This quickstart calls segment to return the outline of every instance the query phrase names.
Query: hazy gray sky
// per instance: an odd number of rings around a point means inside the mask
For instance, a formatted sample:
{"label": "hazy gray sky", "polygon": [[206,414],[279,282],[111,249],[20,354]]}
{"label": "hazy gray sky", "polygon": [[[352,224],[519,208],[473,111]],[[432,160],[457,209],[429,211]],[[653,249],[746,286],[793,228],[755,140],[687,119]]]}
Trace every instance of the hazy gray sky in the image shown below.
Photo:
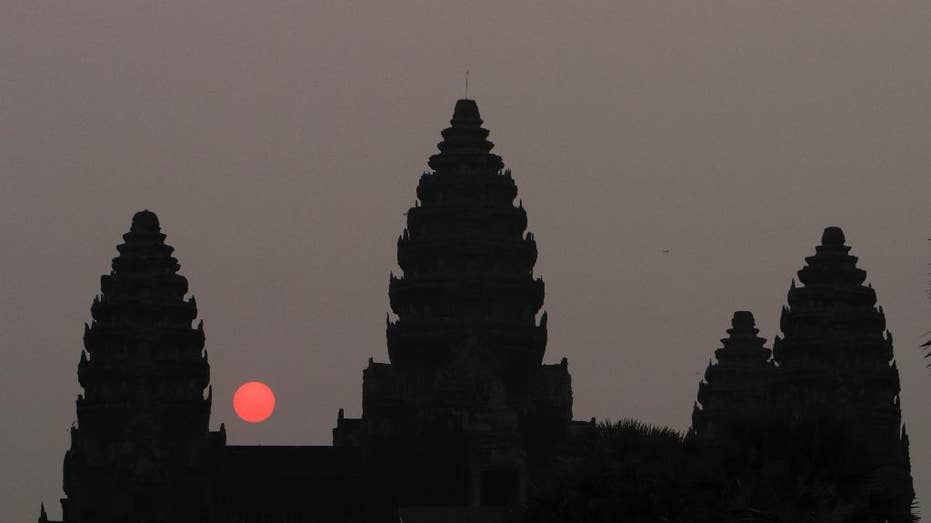
{"label": "hazy gray sky", "polygon": [[[77,364],[91,301],[135,210],[156,211],[195,293],[207,334],[215,398],[212,427],[226,421],[231,443],[327,444],[338,407],[358,416],[361,406],[361,372],[369,356],[384,362],[388,272],[396,270],[396,242],[419,177],[462,90],[465,70],[498,152],[513,171],[540,253],[536,272],[546,280],[550,363],[568,356],[578,419],[632,417],[685,429],[699,379],[736,309],[751,309],[770,347],[789,285],[828,225],[841,225],[884,306],[895,343],[918,496],[931,511],[931,381],[917,349],[931,324],[926,281],[931,252],[931,4],[927,1],[602,0],[583,2],[426,2],[282,1],[0,0],[0,302],[0,393],[7,418],[0,429],[0,521],[33,521],[42,499],[57,518],[68,427],[74,419]],[[261,378],[278,392],[278,412],[261,426],[237,421],[230,403],[236,385]]]}

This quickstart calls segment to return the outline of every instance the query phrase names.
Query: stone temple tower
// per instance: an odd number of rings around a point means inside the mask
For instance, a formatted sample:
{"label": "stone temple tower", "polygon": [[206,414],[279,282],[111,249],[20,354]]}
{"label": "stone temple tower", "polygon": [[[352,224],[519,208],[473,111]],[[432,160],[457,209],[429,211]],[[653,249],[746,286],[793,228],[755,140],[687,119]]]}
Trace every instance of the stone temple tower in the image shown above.
{"label": "stone temple tower", "polygon": [[211,399],[208,391],[209,374],[202,324],[191,328],[197,313],[194,298],[184,299],[189,287],[186,278],[178,274],[179,265],[160,230],[158,219],[151,211],[137,212],[112,264],[112,272],[101,277],[101,294],[93,300],[91,325],[85,327],[84,346],[78,365],[78,378],[84,392],[77,399],[77,426],[71,429],[71,445],[65,456],[63,513],[65,522],[204,521],[209,417]]}
{"label": "stone temple tower", "polygon": [[710,364],[699,387],[696,405],[693,412],[691,431],[703,437],[713,437],[733,419],[753,418],[769,410],[767,400],[775,369],[770,361],[771,351],[764,347],[765,339],[758,336],[753,314],[748,311],[736,311],[733,316],[731,328],[727,330],[728,337],[721,340],[722,347],[715,351],[716,363]]}
{"label": "stone temple tower", "polygon": [[399,506],[424,505],[501,506],[519,503],[526,495],[529,475],[566,433],[571,421],[571,387],[566,361],[553,365],[542,364],[547,335],[546,314],[538,315],[544,299],[544,282],[532,274],[538,251],[532,234],[525,232],[528,217],[521,203],[515,205],[516,183],[498,155],[494,155],[475,100],[464,99],[457,101],[449,127],[443,130],[438,153],[429,158],[430,171],[421,176],[417,189],[418,203],[407,212],[407,226],[398,240],[398,262],[404,275],[389,277],[389,299],[397,320],[387,322],[387,346],[390,363],[370,362],[363,375],[363,412],[361,420],[341,417],[334,432],[335,445],[361,445],[380,468],[396,471],[395,482]]}
{"label": "stone temple tower", "polygon": [[899,378],[893,352],[892,336],[886,329],[886,320],[882,308],[876,306],[876,293],[871,285],[864,285],[867,273],[856,266],[858,258],[849,254],[850,249],[840,228],[830,227],[825,230],[815,255],[806,258],[806,266],[797,272],[802,285],[798,287],[793,279],[788,295],[788,307],[783,307],[780,325],[783,335],[774,341],[774,357],[779,367],[778,388],[781,396],[790,397],[795,410],[826,408],[844,417],[861,420],[862,425],[877,437],[899,438],[901,427],[901,410],[898,402]]}
{"label": "stone temple tower", "polygon": [[773,391],[774,409],[790,420],[834,420],[846,426],[864,461],[878,466],[876,483],[884,490],[872,494],[885,500],[887,514],[901,514],[901,521],[909,521],[909,507],[914,495],[909,469],[908,440],[901,422],[899,373],[894,359],[892,335],[886,328],[886,321],[872,285],[864,285],[867,272],[857,267],[858,257],[850,255],[843,231],[837,227],[827,227],[815,254],[806,258],[806,266],[797,272],[801,287],[792,282],[788,295],[788,307],[783,307],[780,325],[783,335],[775,339],[773,353],[778,366]]}

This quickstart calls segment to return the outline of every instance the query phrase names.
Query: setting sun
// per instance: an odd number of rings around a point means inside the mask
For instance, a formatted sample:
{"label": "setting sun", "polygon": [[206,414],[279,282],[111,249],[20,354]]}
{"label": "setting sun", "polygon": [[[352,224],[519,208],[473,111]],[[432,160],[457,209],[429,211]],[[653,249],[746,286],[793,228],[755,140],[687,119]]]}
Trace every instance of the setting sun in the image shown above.
{"label": "setting sun", "polygon": [[237,415],[243,420],[250,423],[259,423],[264,421],[271,416],[275,407],[275,397],[273,392],[266,384],[256,381],[252,381],[241,385],[234,394],[233,403],[234,409]]}

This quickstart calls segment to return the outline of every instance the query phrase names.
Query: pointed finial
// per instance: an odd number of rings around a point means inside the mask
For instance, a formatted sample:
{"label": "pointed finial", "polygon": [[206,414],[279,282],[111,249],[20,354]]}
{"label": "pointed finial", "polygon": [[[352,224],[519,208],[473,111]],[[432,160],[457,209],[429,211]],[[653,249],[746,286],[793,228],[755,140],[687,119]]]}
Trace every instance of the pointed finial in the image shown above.
{"label": "pointed finial", "polygon": [[43,503],[40,504],[40,515],[38,521],[40,523],[47,523],[48,521],[47,513]]}

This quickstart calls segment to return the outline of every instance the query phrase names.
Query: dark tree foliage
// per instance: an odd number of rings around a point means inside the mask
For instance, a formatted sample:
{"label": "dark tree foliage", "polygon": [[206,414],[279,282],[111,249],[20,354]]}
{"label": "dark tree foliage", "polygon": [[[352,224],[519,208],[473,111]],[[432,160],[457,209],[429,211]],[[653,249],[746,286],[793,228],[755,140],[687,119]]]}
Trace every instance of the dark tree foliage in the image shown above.
{"label": "dark tree foliage", "polygon": [[714,521],[709,516],[721,507],[708,510],[719,499],[723,499],[722,490],[727,486],[713,470],[705,466],[697,453],[692,452],[680,434],[672,429],[647,425],[637,421],[626,420],[615,423],[606,420],[585,433],[574,436],[547,472],[534,483],[526,521],[543,523],[558,522],[610,522],[686,521],[691,517],[704,521]]}
{"label": "dark tree foliage", "polygon": [[683,436],[669,428],[650,426],[636,421],[602,422],[585,434],[577,435],[544,476],[536,480],[525,522],[530,523],[583,522],[781,522],[788,523],[811,522],[870,523],[918,521],[917,515],[894,513],[895,500],[890,498],[902,479],[882,466],[882,461],[849,437],[842,422],[828,418],[778,423],[761,418],[737,421],[729,432],[712,441]]}

